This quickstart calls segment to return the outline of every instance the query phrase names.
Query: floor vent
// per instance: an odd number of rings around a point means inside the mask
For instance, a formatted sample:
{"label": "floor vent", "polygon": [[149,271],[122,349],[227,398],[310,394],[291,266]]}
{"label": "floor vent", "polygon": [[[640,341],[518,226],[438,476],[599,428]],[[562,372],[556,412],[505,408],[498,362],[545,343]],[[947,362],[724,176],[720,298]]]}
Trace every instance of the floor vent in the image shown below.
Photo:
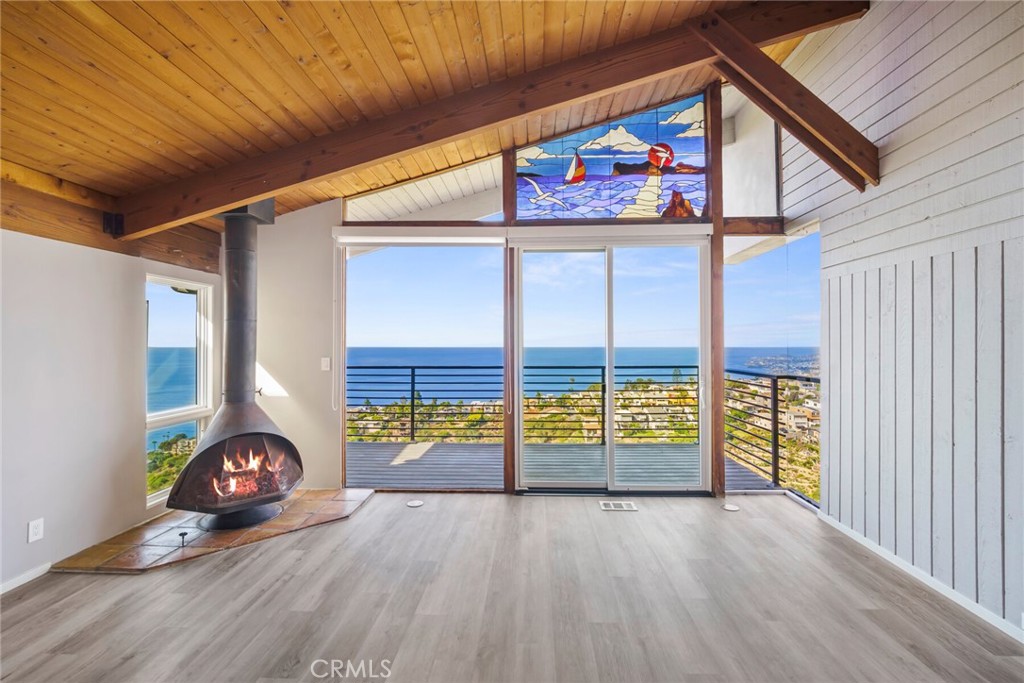
{"label": "floor vent", "polygon": [[599,501],[600,505],[602,511],[639,511],[635,503],[630,501]]}

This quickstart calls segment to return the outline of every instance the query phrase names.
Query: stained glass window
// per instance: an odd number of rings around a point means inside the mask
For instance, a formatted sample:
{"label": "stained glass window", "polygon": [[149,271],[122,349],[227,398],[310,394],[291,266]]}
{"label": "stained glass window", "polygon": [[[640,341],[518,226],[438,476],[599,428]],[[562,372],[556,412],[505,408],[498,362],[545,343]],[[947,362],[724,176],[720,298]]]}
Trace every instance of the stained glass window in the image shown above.
{"label": "stained glass window", "polygon": [[521,148],[516,151],[517,182],[516,191],[517,220],[581,219],[588,220],[659,218],[700,218],[704,212],[706,202],[704,96],[698,95],[678,102],[629,116],[546,142]]}

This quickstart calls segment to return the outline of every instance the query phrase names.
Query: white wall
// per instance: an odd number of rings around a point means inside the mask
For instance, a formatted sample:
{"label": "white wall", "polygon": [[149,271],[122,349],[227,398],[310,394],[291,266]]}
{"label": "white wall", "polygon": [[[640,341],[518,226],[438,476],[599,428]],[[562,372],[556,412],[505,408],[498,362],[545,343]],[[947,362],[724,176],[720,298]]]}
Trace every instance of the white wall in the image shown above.
{"label": "white wall", "polygon": [[[62,559],[118,533],[161,511],[146,509],[146,311],[145,284],[147,272],[215,284],[213,320],[221,320],[219,276],[58,241],[2,230],[0,236],[2,283],[2,437],[2,579],[5,584],[34,569]],[[27,522],[40,517],[46,520],[43,540],[27,544]],[[214,377],[220,377],[219,353],[214,354]],[[219,323],[213,346],[219,350]],[[219,381],[215,382],[214,395],[220,397]]]}
{"label": "white wall", "polygon": [[806,39],[785,67],[880,147],[882,184],[860,195],[791,138],[784,139],[785,215],[796,224],[816,217],[821,220],[823,283],[823,406],[822,515],[1020,638],[1024,600],[1024,442],[1022,284],[1024,269],[1024,169],[1022,4],[1018,3],[877,3],[861,21]]}
{"label": "white wall", "polygon": [[276,225],[259,226],[258,255],[258,322],[257,355],[259,365],[282,389],[286,396],[263,396],[257,401],[297,447],[304,463],[304,486],[314,488],[339,487],[341,480],[341,430],[340,413],[332,407],[332,371],[321,370],[321,358],[332,357],[334,320],[333,248],[332,228],[341,224],[341,200],[334,200],[278,217]]}
{"label": "white wall", "polygon": [[735,125],[735,142],[723,146],[723,199],[725,215],[733,217],[752,216],[777,216],[776,153],[776,141],[775,124],[770,117],[740,94],[736,93],[732,96],[743,101],[733,114]]}

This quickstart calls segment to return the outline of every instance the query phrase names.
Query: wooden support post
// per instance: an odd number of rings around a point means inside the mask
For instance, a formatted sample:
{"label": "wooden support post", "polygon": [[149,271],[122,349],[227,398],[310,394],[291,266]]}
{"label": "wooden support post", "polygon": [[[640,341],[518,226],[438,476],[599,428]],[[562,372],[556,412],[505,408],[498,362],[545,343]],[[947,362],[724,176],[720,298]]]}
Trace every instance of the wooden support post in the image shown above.
{"label": "wooden support post", "polygon": [[502,182],[501,187],[502,193],[503,221],[506,226],[512,224],[516,216],[516,186],[517,182],[516,165],[516,154],[514,150],[507,150],[502,152]]}
{"label": "wooden support post", "polygon": [[504,492],[512,494],[515,490],[516,423],[518,406],[516,404],[518,371],[518,359],[514,343],[516,336],[516,274],[514,248],[506,247],[504,251],[504,289],[505,307],[504,330],[504,388],[503,392],[504,458]]}
{"label": "wooden support post", "polygon": [[725,223],[723,214],[722,137],[722,107],[721,84],[717,79],[709,87],[707,93],[707,114],[710,181],[709,194],[713,227],[710,247],[711,269],[711,351],[710,355],[711,383],[709,399],[711,415],[711,474],[712,494],[722,497],[725,493],[725,418],[724,411],[725,389],[724,354],[724,243]]}

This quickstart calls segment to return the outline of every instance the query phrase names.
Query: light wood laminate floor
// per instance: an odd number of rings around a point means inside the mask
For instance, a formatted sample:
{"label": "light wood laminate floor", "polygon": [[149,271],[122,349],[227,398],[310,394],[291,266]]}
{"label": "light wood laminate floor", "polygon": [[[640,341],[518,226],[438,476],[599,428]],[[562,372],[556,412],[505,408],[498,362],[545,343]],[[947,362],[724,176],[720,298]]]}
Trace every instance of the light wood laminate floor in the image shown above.
{"label": "light wood laminate floor", "polygon": [[390,681],[447,683],[461,681],[956,681],[1020,681],[1024,663],[1023,647],[860,547],[783,495],[736,496],[741,512],[724,512],[713,498],[635,498],[640,512],[601,512],[592,497],[515,497],[496,494],[416,494],[427,502],[421,509],[406,508],[407,494],[378,494],[351,520],[297,532],[158,572],[134,576],[50,575],[2,596],[2,681],[313,681],[310,665],[317,659],[358,660],[390,661]]}

